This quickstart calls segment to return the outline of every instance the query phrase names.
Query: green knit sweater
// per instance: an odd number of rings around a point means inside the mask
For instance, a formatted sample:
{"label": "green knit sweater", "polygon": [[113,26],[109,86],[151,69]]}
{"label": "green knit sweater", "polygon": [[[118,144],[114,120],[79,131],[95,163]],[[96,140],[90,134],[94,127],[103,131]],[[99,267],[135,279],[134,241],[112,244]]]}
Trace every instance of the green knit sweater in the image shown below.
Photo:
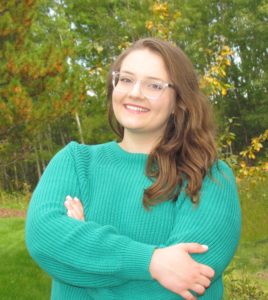
{"label": "green knit sweater", "polygon": [[[92,146],[82,145],[71,142],[51,160],[33,194],[28,211],[26,226],[26,245],[33,259],[53,278],[51,300],[118,300],[122,299],[137,300],[170,300],[183,298],[167,290],[151,277],[148,269],[154,249],[184,242],[196,242],[208,245],[210,249],[206,253],[192,255],[194,259],[210,266],[215,270],[216,274],[211,285],[199,299],[210,300],[222,299],[223,292],[222,273],[234,255],[240,236],[241,217],[235,179],[229,167],[220,160],[212,169],[212,178],[207,176],[203,182],[199,206],[195,207],[185,193],[181,192],[176,202],[168,200],[147,211],[142,206],[143,191],[153,183],[145,176],[145,167],[148,155],[126,152],[115,142]],[[85,211],[85,222],[68,217],[64,205],[66,195],[81,198]]]}

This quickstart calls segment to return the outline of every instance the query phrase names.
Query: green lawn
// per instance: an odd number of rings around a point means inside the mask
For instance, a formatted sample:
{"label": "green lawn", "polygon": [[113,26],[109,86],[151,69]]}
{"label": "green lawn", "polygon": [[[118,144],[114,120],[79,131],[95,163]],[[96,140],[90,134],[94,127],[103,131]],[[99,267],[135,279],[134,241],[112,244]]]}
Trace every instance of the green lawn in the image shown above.
{"label": "green lawn", "polygon": [[25,220],[22,218],[7,218],[5,219],[0,219],[0,255],[1,259],[0,270],[1,278],[0,282],[1,300],[48,300],[50,293],[50,278],[42,271],[38,267],[31,259],[27,252],[24,242],[24,228]]}
{"label": "green lawn", "polygon": [[[228,268],[225,275],[226,291],[225,300],[268,300],[268,293],[268,283],[268,203],[267,199],[268,191],[268,178],[263,182],[255,182],[252,180],[243,181],[239,186],[239,190],[243,215],[243,222],[242,239],[235,257],[232,263]],[[0,255],[1,259],[0,270],[1,278],[0,282],[1,300],[48,300],[50,293],[50,278],[42,271],[37,266],[31,259],[27,252],[24,242],[24,232],[25,220],[22,218],[0,218]],[[25,199],[21,202],[15,197],[15,203],[8,206],[8,201],[4,201],[0,199],[0,207],[25,208]]]}
{"label": "green lawn", "polygon": [[242,180],[239,184],[239,191],[242,213],[242,238],[235,257],[233,261],[226,271],[225,279],[227,290],[225,300],[268,300],[268,220],[267,216],[268,212],[268,175],[266,178],[262,181],[251,178]]}

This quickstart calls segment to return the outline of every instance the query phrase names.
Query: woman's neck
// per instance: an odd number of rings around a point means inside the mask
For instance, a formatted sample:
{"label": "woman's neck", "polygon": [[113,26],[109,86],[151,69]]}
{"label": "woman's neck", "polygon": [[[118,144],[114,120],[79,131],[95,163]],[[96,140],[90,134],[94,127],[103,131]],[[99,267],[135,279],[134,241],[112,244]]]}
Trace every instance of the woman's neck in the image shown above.
{"label": "woman's neck", "polygon": [[159,138],[155,138],[157,137],[151,135],[131,134],[126,134],[125,132],[123,139],[119,144],[122,148],[128,152],[135,153],[142,153],[149,154],[157,144],[159,142]]}

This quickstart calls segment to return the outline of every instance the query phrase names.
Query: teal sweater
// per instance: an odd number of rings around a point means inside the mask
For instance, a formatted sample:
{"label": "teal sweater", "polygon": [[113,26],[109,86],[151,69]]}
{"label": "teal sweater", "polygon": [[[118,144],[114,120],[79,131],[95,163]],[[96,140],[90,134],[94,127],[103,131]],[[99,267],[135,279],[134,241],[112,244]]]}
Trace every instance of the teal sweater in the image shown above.
{"label": "teal sweater", "polygon": [[[181,192],[176,202],[168,200],[147,211],[142,206],[143,191],[152,183],[145,175],[145,167],[148,156],[146,154],[126,152],[115,142],[92,146],[82,145],[71,142],[51,160],[33,194],[28,211],[26,226],[26,245],[33,259],[53,278],[51,300],[118,300],[122,299],[137,300],[170,300],[183,298],[167,290],[151,277],[148,269],[154,249],[184,242],[195,242],[208,245],[210,249],[206,253],[192,255],[194,259],[210,266],[215,270],[216,274],[211,285],[199,299],[210,300],[221,300],[223,294],[222,273],[232,259],[240,237],[241,215],[235,180],[231,170],[224,162],[220,161],[212,167],[212,178],[207,176],[203,182],[200,203],[196,208],[185,193]],[[85,209],[85,222],[68,217],[64,205],[66,195],[77,196],[82,202]]]}

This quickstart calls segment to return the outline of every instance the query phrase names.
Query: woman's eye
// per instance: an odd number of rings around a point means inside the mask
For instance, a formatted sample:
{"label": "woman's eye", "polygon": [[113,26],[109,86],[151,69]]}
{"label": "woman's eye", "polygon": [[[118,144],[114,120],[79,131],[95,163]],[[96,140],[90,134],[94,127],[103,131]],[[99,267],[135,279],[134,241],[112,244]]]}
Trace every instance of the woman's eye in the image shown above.
{"label": "woman's eye", "polygon": [[163,85],[162,84],[157,82],[152,82],[154,83],[149,83],[148,86],[150,89],[158,90],[162,90],[163,89]]}
{"label": "woman's eye", "polygon": [[119,80],[120,82],[125,83],[132,83],[133,81],[133,79],[128,77],[120,77]]}

